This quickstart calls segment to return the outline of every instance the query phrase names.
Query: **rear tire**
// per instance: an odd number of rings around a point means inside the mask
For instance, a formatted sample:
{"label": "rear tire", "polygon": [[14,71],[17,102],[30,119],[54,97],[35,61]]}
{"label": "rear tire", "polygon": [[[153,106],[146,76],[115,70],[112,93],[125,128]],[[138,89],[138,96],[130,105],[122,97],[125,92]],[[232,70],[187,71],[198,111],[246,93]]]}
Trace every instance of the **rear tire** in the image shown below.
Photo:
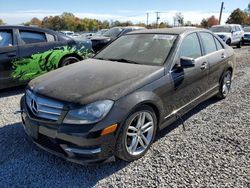
{"label": "rear tire", "polygon": [[219,93],[215,96],[220,99],[225,99],[227,96],[229,92],[231,87],[232,77],[232,72],[229,70],[228,70],[222,75],[221,84],[220,82]]}
{"label": "rear tire", "polygon": [[63,58],[60,63],[59,67],[63,67],[77,62],[80,61],[78,58],[71,56],[69,57]]}
{"label": "rear tire", "polygon": [[132,112],[127,119],[124,124],[123,124],[118,136],[117,141],[115,153],[116,156],[121,159],[128,162],[136,160],[140,158],[144,155],[145,155],[148,150],[153,142],[155,138],[157,127],[157,119],[155,113],[151,107],[144,105],[143,105]]}

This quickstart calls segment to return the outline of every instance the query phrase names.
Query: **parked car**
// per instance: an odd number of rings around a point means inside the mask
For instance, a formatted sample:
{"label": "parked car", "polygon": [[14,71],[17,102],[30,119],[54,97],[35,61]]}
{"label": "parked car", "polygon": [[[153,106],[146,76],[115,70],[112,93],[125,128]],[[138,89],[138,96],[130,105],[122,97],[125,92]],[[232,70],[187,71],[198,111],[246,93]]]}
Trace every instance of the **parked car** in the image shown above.
{"label": "parked car", "polygon": [[59,32],[69,37],[73,36],[75,33],[72,31],[61,31]]}
{"label": "parked car", "polygon": [[212,27],[211,28],[210,30],[219,36],[226,44],[231,45],[236,45],[239,49],[241,46],[241,44],[244,39],[244,31],[241,25],[233,24],[230,24],[226,25],[216,25]]}
{"label": "parked car", "polygon": [[244,32],[244,39],[243,43],[249,43],[250,41],[250,27],[245,27],[243,28]]}
{"label": "parked car", "polygon": [[95,36],[102,36],[105,32],[109,30],[110,29],[102,29],[100,30],[93,35]]}
{"label": "parked car", "polygon": [[115,156],[126,161],[132,161],[140,158],[145,154],[154,140],[156,134],[201,102],[213,96],[223,99],[228,95],[235,70],[235,55],[233,49],[224,43],[219,37],[204,29],[178,28],[167,29],[145,30],[130,33],[120,37],[92,58],[51,72],[33,80],[28,85],[25,96],[21,100],[22,121],[26,132],[33,141],[42,148],[67,160],[83,164],[90,163],[105,162],[113,160]]}
{"label": "parked car", "polygon": [[95,52],[97,52],[101,50],[103,48],[108,44],[116,39],[121,36],[129,32],[135,31],[137,30],[141,30],[145,29],[144,27],[130,26],[126,27],[114,27],[105,32],[103,35],[99,36],[94,36],[89,39],[92,41],[92,47]]}
{"label": "parked car", "polygon": [[35,27],[15,26],[0,26],[0,89],[25,84],[30,80],[40,75],[60,67],[85,59],[90,55],[91,49],[91,41],[77,42],[74,40],[57,32],[45,29]]}

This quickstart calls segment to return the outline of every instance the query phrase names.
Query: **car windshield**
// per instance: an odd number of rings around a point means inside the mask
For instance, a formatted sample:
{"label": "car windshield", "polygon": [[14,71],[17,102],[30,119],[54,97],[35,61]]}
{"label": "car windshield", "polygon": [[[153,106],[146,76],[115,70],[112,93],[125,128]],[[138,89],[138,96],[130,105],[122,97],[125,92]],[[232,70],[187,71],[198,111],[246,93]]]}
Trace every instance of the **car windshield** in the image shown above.
{"label": "car windshield", "polygon": [[162,65],[165,61],[178,35],[160,34],[134,34],[132,35],[125,35],[119,38],[104,49],[100,53],[95,56],[96,59],[115,61],[129,63],[141,64],[158,65]]}
{"label": "car windshield", "polygon": [[215,26],[217,27],[213,27],[209,29],[213,32],[218,32],[216,33],[221,32],[231,32],[231,27],[229,26]]}
{"label": "car windshield", "polygon": [[118,36],[121,32],[123,29],[121,28],[113,28],[109,30],[104,33],[103,36],[108,37],[114,38]]}
{"label": "car windshield", "polygon": [[250,32],[250,27],[247,27],[245,28],[244,29],[245,32]]}

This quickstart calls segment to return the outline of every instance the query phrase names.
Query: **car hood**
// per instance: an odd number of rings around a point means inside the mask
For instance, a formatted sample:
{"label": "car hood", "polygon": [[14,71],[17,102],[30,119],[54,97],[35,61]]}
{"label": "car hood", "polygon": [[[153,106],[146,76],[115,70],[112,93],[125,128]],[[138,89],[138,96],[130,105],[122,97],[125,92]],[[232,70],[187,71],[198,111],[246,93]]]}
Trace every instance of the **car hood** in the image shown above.
{"label": "car hood", "polygon": [[99,36],[94,36],[90,38],[93,42],[94,39],[95,41],[102,40],[111,40],[111,37]]}
{"label": "car hood", "polygon": [[34,92],[57,100],[79,104],[85,104],[100,100],[109,99],[114,101],[147,84],[163,76],[164,74],[164,66],[156,66],[132,64],[99,60],[95,59],[89,59],[52,71],[33,80],[29,83],[29,88]]}
{"label": "car hood", "polygon": [[223,32],[217,32],[214,34],[218,35],[231,36],[231,33]]}

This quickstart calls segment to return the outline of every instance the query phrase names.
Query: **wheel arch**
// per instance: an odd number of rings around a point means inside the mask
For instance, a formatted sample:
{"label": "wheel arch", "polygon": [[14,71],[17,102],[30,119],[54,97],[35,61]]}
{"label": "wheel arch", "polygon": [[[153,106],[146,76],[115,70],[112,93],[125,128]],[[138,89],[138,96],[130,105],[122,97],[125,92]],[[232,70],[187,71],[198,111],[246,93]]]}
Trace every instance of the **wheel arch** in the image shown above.
{"label": "wheel arch", "polygon": [[[151,108],[154,112],[156,117],[157,125],[157,132],[159,129],[160,124],[161,120],[161,112],[160,114],[161,110],[161,108],[158,104],[157,105],[155,101],[148,99],[150,100],[143,100],[135,104],[129,111],[125,116],[121,122],[123,122],[120,124],[124,124],[126,120],[127,120],[129,116],[133,114],[137,109],[143,106],[147,106]],[[121,125],[118,131],[119,133],[120,131]]]}
{"label": "wheel arch", "polygon": [[230,71],[232,74],[233,76],[234,72],[233,68],[234,67],[230,66],[226,68],[225,68],[221,75],[219,80],[219,84],[222,82],[223,76],[224,75],[226,71]]}

